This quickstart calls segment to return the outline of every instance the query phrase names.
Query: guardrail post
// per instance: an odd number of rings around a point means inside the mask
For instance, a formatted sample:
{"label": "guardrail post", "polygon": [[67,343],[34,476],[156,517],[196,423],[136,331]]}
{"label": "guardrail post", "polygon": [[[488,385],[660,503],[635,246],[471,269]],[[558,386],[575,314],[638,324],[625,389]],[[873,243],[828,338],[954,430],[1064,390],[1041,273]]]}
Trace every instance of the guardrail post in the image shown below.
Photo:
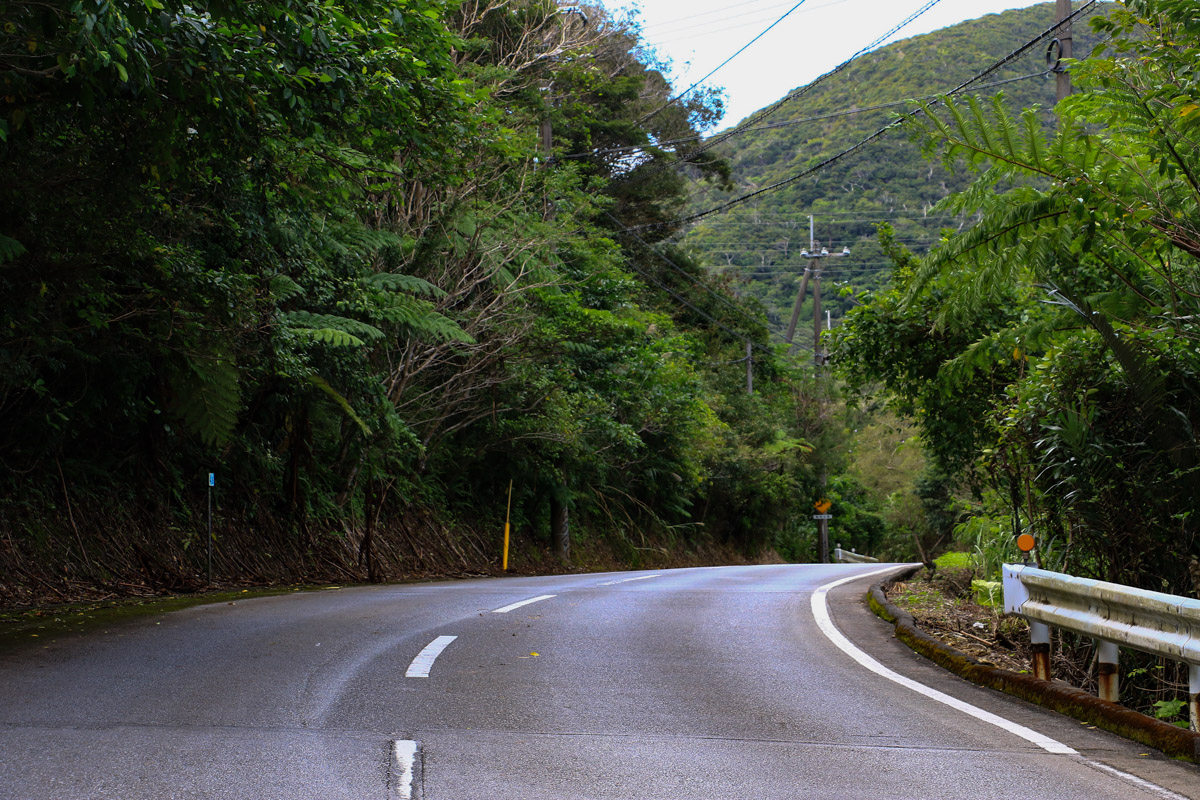
{"label": "guardrail post", "polygon": [[1189,664],[1189,708],[1190,730],[1200,732],[1200,664]]}
{"label": "guardrail post", "polygon": [[1098,657],[1097,675],[1098,689],[1098,696],[1102,699],[1116,703],[1119,702],[1119,648],[1116,643],[1097,639]]}
{"label": "guardrail post", "polygon": [[1029,621],[1033,672],[1035,678],[1047,681],[1051,680],[1050,653],[1050,627],[1042,622]]}

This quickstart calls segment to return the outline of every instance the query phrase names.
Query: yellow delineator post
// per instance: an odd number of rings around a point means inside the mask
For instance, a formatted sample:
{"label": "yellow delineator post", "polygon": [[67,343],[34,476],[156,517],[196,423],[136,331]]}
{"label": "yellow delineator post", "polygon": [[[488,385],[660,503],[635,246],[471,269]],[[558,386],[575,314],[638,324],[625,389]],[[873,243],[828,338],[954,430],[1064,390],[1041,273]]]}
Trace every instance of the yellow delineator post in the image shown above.
{"label": "yellow delineator post", "polygon": [[502,561],[502,571],[507,571],[510,539],[510,525],[511,501],[513,482],[510,478],[510,483],[506,513],[506,519],[504,527],[504,535]]}

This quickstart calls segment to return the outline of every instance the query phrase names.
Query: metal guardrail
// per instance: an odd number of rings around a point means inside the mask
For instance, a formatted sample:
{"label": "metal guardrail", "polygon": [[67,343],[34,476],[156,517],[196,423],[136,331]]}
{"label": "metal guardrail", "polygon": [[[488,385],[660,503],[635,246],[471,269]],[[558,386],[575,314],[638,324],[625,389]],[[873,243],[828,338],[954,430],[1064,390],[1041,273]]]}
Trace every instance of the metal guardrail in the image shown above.
{"label": "metal guardrail", "polygon": [[840,545],[834,549],[834,563],[878,563],[878,559],[869,556],[857,554],[852,548],[850,551],[843,550]]}
{"label": "metal guardrail", "polygon": [[1049,627],[1055,627],[1097,639],[1099,658],[1098,671],[1099,697],[1115,702],[1119,701],[1118,647],[1123,646],[1189,664],[1189,712],[1191,730],[1200,732],[1200,600],[1067,575],[1028,566],[1005,564],[1003,568],[1004,611],[1020,615],[1029,620],[1034,651],[1034,675],[1049,681]]}

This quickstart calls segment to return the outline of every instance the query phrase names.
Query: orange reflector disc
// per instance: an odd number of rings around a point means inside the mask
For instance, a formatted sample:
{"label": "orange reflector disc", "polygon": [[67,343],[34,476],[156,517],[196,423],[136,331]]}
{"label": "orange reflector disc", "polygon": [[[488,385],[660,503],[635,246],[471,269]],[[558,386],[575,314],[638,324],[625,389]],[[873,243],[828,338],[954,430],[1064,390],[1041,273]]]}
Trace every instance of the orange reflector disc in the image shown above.
{"label": "orange reflector disc", "polygon": [[1029,534],[1021,534],[1017,539],[1017,546],[1022,552],[1029,553],[1035,546],[1035,540],[1033,536]]}

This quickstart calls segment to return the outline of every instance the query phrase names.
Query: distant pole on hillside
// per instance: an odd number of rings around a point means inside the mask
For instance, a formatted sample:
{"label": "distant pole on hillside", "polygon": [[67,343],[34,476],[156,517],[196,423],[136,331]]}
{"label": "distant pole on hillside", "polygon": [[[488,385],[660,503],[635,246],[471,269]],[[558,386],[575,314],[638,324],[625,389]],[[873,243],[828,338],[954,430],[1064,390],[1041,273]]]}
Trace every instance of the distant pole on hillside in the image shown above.
{"label": "distant pole on hillside", "polygon": [[806,265],[803,275],[801,283],[794,305],[786,336],[786,341],[790,344],[789,353],[793,353],[795,349],[794,340],[794,336],[803,302],[805,297],[810,276],[810,270]]}
{"label": "distant pole on hillside", "polygon": [[803,258],[816,260],[814,266],[806,271],[805,278],[793,312],[792,323],[789,327],[788,339],[791,340],[806,284],[810,274],[813,282],[814,305],[813,314],[814,348],[814,363],[818,368],[824,365],[825,360],[820,341],[822,326],[820,282],[821,274],[821,259],[828,257],[844,257],[851,253],[847,246],[839,253],[832,253],[824,246],[818,251],[815,246],[813,217],[810,215],[810,244],[809,249],[802,250],[800,254]]}
{"label": "distant pole on hillside", "polygon": [[[810,244],[808,249],[801,251],[801,257],[815,260],[814,266],[806,271],[805,279],[811,274],[813,282],[814,306],[813,310],[814,354],[815,376],[817,380],[817,388],[821,403],[825,403],[825,395],[820,377],[826,358],[821,345],[822,320],[820,283],[821,271],[821,259],[828,257],[843,257],[851,254],[847,246],[839,253],[832,253],[824,246],[818,251],[815,245],[815,222],[810,215]],[[818,520],[818,538],[817,542],[818,558],[820,563],[829,563],[829,521],[823,512]],[[827,469],[823,468],[821,478],[822,487],[826,486],[828,479]],[[802,301],[803,287],[797,301],[797,309]],[[793,328],[795,322],[796,312],[793,316]]]}
{"label": "distant pole on hillside", "polygon": [[746,343],[746,390],[748,395],[753,395],[753,345],[751,340],[747,338]]}
{"label": "distant pole on hillside", "polygon": [[[1051,69],[1056,73],[1057,86],[1056,101],[1061,101],[1072,93],[1070,74],[1062,63],[1062,59],[1072,58],[1073,48],[1072,23],[1068,23],[1059,29],[1057,37],[1051,43],[1052,52],[1057,56],[1051,65]],[[1072,0],[1056,0],[1056,22],[1060,23],[1069,18],[1072,13]]]}

